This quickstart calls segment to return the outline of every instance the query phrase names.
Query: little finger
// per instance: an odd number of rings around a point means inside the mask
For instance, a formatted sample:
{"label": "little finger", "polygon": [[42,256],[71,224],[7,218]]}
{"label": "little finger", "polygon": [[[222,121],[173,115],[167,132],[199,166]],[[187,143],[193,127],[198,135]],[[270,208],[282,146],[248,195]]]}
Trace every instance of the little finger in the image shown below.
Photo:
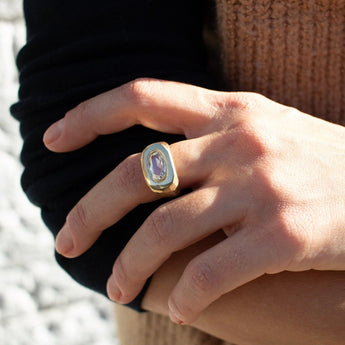
{"label": "little finger", "polygon": [[248,282],[257,278],[267,272],[273,261],[272,255],[272,251],[267,241],[258,240],[258,238],[251,233],[256,230],[245,228],[194,258],[187,266],[179,281],[172,292],[169,298],[169,309],[170,317],[173,321],[178,323],[189,324],[196,320],[201,312],[222,295]]}

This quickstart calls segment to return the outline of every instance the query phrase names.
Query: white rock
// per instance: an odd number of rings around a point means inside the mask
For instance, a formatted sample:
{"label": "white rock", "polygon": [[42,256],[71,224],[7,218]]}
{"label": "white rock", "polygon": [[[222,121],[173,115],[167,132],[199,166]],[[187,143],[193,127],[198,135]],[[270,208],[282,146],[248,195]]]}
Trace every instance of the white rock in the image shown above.
{"label": "white rock", "polygon": [[112,317],[111,305],[104,297],[96,294],[80,286],[58,267],[55,261],[53,237],[45,227],[40,217],[39,209],[29,203],[20,187],[20,177],[23,169],[18,159],[22,143],[19,133],[18,124],[9,114],[9,106],[16,101],[18,85],[17,81],[18,77],[15,65],[15,56],[25,41],[25,30],[21,13],[22,0],[0,0],[0,171],[0,345],[58,345],[62,344],[75,345],[117,345]]}
{"label": "white rock", "polygon": [[22,0],[0,0],[0,20],[5,21],[9,21],[14,22],[12,21],[20,20],[22,17]]}
{"label": "white rock", "polygon": [[2,290],[1,291],[2,318],[12,318],[18,316],[24,315],[28,315],[35,316],[37,310],[35,301],[31,297],[29,293],[25,290],[16,286],[9,284],[6,286],[1,286]]}

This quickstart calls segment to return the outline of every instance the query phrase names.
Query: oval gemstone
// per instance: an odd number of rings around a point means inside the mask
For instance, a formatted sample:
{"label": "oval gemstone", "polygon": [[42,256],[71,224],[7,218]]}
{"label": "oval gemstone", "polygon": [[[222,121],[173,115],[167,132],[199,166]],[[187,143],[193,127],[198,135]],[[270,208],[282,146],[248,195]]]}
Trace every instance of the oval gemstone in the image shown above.
{"label": "oval gemstone", "polygon": [[163,155],[160,151],[156,150],[149,155],[148,160],[149,169],[151,176],[152,180],[156,182],[161,182],[166,179],[167,173],[167,164],[165,159]]}

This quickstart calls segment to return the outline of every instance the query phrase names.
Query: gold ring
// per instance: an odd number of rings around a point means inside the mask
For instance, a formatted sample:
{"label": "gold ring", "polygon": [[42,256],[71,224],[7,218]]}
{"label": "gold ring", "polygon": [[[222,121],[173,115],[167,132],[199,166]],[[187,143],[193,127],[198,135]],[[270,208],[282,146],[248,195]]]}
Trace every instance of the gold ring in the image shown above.
{"label": "gold ring", "polygon": [[146,147],[141,154],[141,164],[144,177],[147,185],[153,192],[158,193],[165,197],[169,197],[177,195],[180,191],[179,185],[179,181],[169,146],[166,142],[157,142]]}

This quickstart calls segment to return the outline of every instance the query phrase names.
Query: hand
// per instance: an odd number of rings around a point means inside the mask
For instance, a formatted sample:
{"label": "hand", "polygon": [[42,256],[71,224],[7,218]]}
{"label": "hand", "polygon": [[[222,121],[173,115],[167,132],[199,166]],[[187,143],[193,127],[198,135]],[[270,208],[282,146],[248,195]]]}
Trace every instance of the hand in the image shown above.
{"label": "hand", "polygon": [[[154,211],[137,231],[117,259],[107,287],[110,298],[126,304],[138,294],[145,282],[171,254],[223,228],[228,237],[220,243],[205,251],[190,261],[169,299],[171,318],[179,323],[191,323],[212,302],[224,294],[266,273],[270,274],[284,271],[321,270],[345,270],[345,132],[343,127],[313,117],[277,103],[257,94],[217,92],[179,83],[147,79],[139,79],[87,101],[67,113],[65,117],[46,131],[44,139],[47,148],[57,152],[64,152],[82,147],[100,135],[116,132],[137,124],[165,132],[184,134],[188,139],[170,146],[182,188],[193,187],[193,192],[169,201]],[[145,184],[140,165],[140,154],[129,157],[85,195],[71,211],[57,238],[57,251],[68,257],[78,256],[91,246],[103,230],[116,222],[138,204],[159,198]]]}

